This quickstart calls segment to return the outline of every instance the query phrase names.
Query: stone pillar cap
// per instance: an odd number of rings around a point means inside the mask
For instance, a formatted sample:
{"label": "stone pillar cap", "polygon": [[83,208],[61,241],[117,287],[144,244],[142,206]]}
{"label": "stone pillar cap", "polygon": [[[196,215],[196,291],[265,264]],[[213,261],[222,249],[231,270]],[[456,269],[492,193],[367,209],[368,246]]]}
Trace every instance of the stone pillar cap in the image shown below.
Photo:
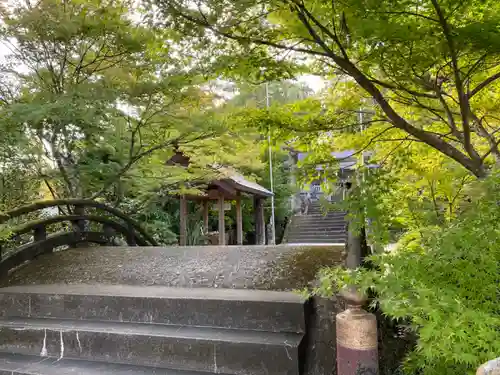
{"label": "stone pillar cap", "polygon": [[490,361],[484,364],[477,370],[476,375],[500,375],[500,357],[498,358]]}
{"label": "stone pillar cap", "polygon": [[367,298],[365,294],[359,291],[356,287],[352,286],[344,288],[343,289],[340,293],[341,297],[344,298],[348,306],[357,307],[361,307],[367,300]]}

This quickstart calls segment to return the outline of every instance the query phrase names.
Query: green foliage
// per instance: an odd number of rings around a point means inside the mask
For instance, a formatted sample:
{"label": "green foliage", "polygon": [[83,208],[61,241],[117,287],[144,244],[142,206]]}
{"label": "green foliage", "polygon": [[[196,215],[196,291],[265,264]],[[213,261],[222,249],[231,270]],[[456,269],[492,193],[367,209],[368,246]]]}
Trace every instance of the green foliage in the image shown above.
{"label": "green foliage", "polygon": [[327,269],[322,272],[320,287],[314,293],[329,295],[346,285],[357,285],[363,290],[372,290],[376,296],[373,304],[378,304],[386,315],[394,319],[410,319],[413,329],[418,335],[418,346],[409,356],[405,365],[409,373],[415,372],[428,375],[468,373],[473,374],[479,365],[497,356],[500,351],[498,336],[500,317],[498,306],[499,287],[498,278],[500,266],[500,238],[498,227],[500,188],[500,174],[496,171],[486,180],[475,183],[472,203],[463,208],[458,218],[441,227],[429,228],[418,233],[408,234],[393,252],[375,255],[369,259],[374,268],[349,271],[338,269]]}
{"label": "green foliage", "polygon": [[[497,133],[498,125],[497,106],[491,104],[498,101],[500,57],[499,6],[496,0],[455,2],[443,0],[397,0],[382,2],[375,0],[351,0],[332,2],[313,0],[298,1],[292,0],[262,2],[255,0],[203,0],[194,8],[190,0],[155,0],[156,9],[162,12],[161,23],[176,31],[183,43],[196,50],[202,50],[200,58],[208,65],[211,61],[238,77],[243,74],[261,76],[282,74],[286,79],[293,70],[286,70],[287,65],[295,65],[301,71],[315,72],[332,79],[332,91],[341,90],[343,99],[325,104],[325,108],[349,128],[354,124],[346,123],[363,104],[373,103],[377,106],[375,120],[400,130],[405,136],[427,144],[460,164],[478,177],[486,176],[488,163],[499,158]],[[335,131],[346,129],[336,121],[330,123],[330,130]]]}
{"label": "green foliage", "polygon": [[[216,97],[203,87],[207,80],[190,64],[188,57],[178,53],[178,45],[167,30],[156,29],[140,19],[141,10],[134,1],[77,1],[45,0],[36,3],[16,2],[0,8],[0,41],[9,51],[4,64],[0,64],[0,128],[5,135],[0,141],[0,162],[5,176],[12,170],[23,170],[38,191],[42,185],[47,197],[89,197],[102,200],[127,210],[129,206],[144,207],[145,202],[152,202],[155,196],[183,192],[200,193],[193,187],[219,175],[214,165],[254,168],[259,166],[259,147],[253,147],[255,134],[249,134],[217,107]],[[165,243],[171,242],[167,217],[145,206],[145,220],[150,221]],[[165,166],[167,162],[178,149],[191,158],[191,167]],[[31,185],[26,194],[16,190],[26,201],[31,199]]]}
{"label": "green foliage", "polygon": [[[293,147],[308,153],[308,157],[299,164],[302,172],[300,177],[303,184],[316,180],[325,181],[324,191],[333,190],[338,179],[339,168],[344,164],[351,164],[354,170],[350,172],[352,185],[345,201],[335,205],[332,209],[341,209],[348,212],[352,230],[357,230],[368,223],[368,235],[371,243],[383,246],[394,241],[402,232],[428,226],[441,225],[455,218],[460,209],[460,205],[468,194],[468,185],[476,179],[469,171],[440,153],[424,144],[405,137],[403,132],[383,124],[374,123],[362,130],[355,113],[354,118],[348,119],[343,124],[358,121],[358,128],[350,127],[337,134],[324,133],[304,139],[299,138],[293,143]],[[331,152],[348,151],[352,156],[345,160],[338,160]],[[363,117],[373,116],[374,109],[365,105]],[[323,118],[317,116],[314,120],[316,124],[324,123],[329,115],[325,113]],[[337,100],[328,94],[325,100]],[[323,169],[317,170],[316,165],[321,165]]]}

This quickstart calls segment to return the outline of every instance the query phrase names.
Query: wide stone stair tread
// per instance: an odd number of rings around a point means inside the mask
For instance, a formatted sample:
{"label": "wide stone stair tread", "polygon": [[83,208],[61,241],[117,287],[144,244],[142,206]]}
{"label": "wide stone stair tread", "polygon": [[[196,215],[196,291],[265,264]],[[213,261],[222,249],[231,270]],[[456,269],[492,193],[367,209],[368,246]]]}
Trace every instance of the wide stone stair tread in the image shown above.
{"label": "wide stone stair tread", "polygon": [[156,324],[111,322],[66,320],[52,319],[39,319],[9,318],[7,319],[0,319],[0,330],[7,328],[15,330],[50,330],[60,332],[87,332],[135,336],[162,337],[176,339],[191,339],[195,341],[206,341],[271,345],[283,345],[284,341],[288,347],[297,347],[301,340],[302,334],[267,332],[207,327],[179,326],[172,326]]}
{"label": "wide stone stair tread", "polygon": [[233,329],[278,332],[302,333],[305,329],[304,322],[304,298],[295,293],[251,290],[212,288],[175,288],[160,286],[136,286],[96,284],[92,285],[35,285],[10,287],[0,289],[0,317],[69,319],[80,321],[101,321],[127,323],[149,323],[179,326],[215,327]]}
{"label": "wide stone stair tread", "polygon": [[199,372],[139,366],[77,360],[60,359],[51,357],[40,358],[39,356],[29,356],[7,353],[0,353],[0,375],[99,375],[198,375],[207,375],[207,372]]}
{"label": "wide stone stair tread", "polygon": [[306,231],[301,231],[293,233],[290,237],[292,238],[299,237],[318,237],[316,236],[325,237],[340,237],[345,236],[345,232],[336,232],[328,231],[330,232]]}
{"label": "wide stone stair tread", "polygon": [[288,242],[289,245],[303,245],[303,246],[311,244],[312,245],[316,244],[333,245],[344,245],[346,241],[346,238],[291,238]]}
{"label": "wide stone stair tread", "polygon": [[327,241],[336,242],[340,242],[345,240],[345,238],[343,237],[294,237],[289,240],[301,243],[307,243],[307,241],[324,241],[329,242]]}
{"label": "wide stone stair tread", "polygon": [[318,235],[322,236],[335,235],[345,235],[345,231],[335,230],[316,230],[318,229],[312,230],[306,230],[302,228],[299,229],[301,230],[294,231],[293,235],[297,236],[308,235]]}
{"label": "wide stone stair tread", "polygon": [[297,222],[295,225],[292,225],[292,228],[296,230],[300,229],[309,230],[330,230],[345,231],[345,223],[301,223],[299,226]]}
{"label": "wide stone stair tread", "polygon": [[346,236],[344,235],[329,236],[323,235],[314,235],[310,236],[304,235],[291,235],[293,236],[289,236],[289,240],[293,240],[293,241],[297,240],[301,241],[311,239],[315,239],[334,240],[338,240],[336,239],[342,240],[346,238]]}
{"label": "wide stone stair tread", "polygon": [[314,214],[309,213],[311,214],[303,215],[298,215],[294,217],[300,220],[325,220],[340,221],[344,221],[346,216],[342,215],[343,216],[337,215],[324,215],[320,213]]}
{"label": "wide stone stair tread", "polygon": [[66,320],[56,319],[10,318],[0,320],[0,351],[25,355],[113,363],[131,365],[178,369],[211,373],[222,373],[244,375],[258,375],[265,373],[280,375],[298,375],[298,366],[300,353],[299,346],[303,337],[303,333],[292,333],[270,332],[187,326],[172,326],[157,324]]}
{"label": "wide stone stair tread", "polygon": [[297,223],[304,224],[329,223],[327,224],[345,224],[346,222],[344,218],[335,218],[327,217],[320,215],[318,215],[314,217],[312,216],[299,216],[294,218],[294,219]]}
{"label": "wide stone stair tread", "polygon": [[203,299],[214,299],[240,301],[271,302],[290,303],[304,303],[304,298],[295,293],[257,290],[231,289],[209,289],[168,287],[160,286],[144,286],[122,285],[98,284],[48,284],[42,285],[15,286],[0,288],[0,294],[5,293],[51,294],[68,295],[82,295],[86,296],[90,295],[101,296],[124,297],[164,298]]}

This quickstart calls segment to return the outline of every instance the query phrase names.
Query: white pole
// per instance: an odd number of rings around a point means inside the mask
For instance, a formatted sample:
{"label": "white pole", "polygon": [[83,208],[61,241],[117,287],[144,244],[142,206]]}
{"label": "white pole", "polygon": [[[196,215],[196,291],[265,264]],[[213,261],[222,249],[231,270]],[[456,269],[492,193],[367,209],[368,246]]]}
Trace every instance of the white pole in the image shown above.
{"label": "white pole", "polygon": [[[271,197],[271,235],[270,244],[275,245],[276,243],[275,220],[275,216],[274,193],[273,170],[272,158],[271,135],[271,129],[269,124],[268,133],[268,142],[269,164],[270,190],[273,194]],[[266,107],[268,110],[270,106],[270,102],[268,82],[265,83],[266,103]]]}
{"label": "white pole", "polygon": [[[364,122],[363,110],[361,107],[359,113],[359,117],[360,129],[362,133],[363,133],[365,129]],[[363,167],[365,163],[365,159],[364,157],[365,153],[363,150],[361,154],[362,158],[361,164]],[[364,181],[364,178],[363,179]]]}

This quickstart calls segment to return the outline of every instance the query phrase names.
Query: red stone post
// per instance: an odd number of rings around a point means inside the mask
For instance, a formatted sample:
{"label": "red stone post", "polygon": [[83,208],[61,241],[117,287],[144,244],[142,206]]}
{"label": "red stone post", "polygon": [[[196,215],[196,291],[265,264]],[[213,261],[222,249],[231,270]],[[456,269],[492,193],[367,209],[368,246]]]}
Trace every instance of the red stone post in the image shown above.
{"label": "red stone post", "polygon": [[337,354],[337,375],[378,375],[378,346],[377,325],[376,316],[362,309],[365,298],[359,295],[355,290],[351,289],[342,294],[346,301],[347,309],[336,316]]}

